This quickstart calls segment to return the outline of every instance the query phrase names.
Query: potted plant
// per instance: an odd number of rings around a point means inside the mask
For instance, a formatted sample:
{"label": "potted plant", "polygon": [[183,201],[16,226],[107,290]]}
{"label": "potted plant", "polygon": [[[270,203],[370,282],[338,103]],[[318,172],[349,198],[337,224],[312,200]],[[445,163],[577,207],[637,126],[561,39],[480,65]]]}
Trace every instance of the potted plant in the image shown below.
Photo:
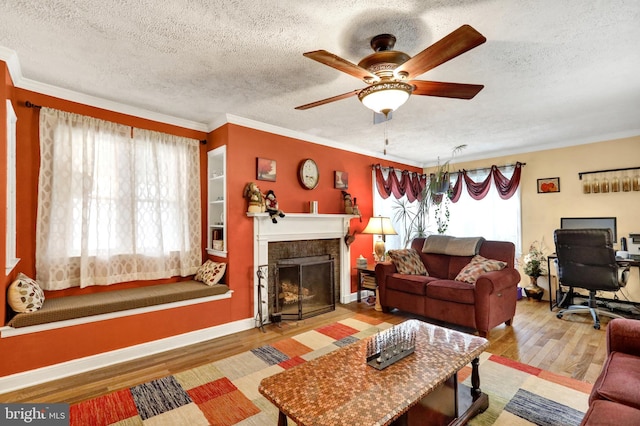
{"label": "potted plant", "polygon": [[407,199],[399,200],[394,200],[393,211],[394,222],[400,224],[402,229],[401,234],[403,238],[403,243],[404,247],[408,247],[412,240],[419,237],[424,237],[426,234],[426,228],[428,217],[429,206],[431,203],[431,198],[428,191],[425,191],[421,200],[417,204],[411,203]]}
{"label": "potted plant", "polygon": [[537,281],[538,277],[546,274],[546,267],[545,263],[547,259],[543,252],[544,248],[543,243],[538,243],[538,241],[534,241],[529,248],[529,252],[523,256],[523,271],[530,279],[530,284],[524,289],[528,298],[532,298],[536,300],[541,300],[544,294],[544,290],[538,286]]}

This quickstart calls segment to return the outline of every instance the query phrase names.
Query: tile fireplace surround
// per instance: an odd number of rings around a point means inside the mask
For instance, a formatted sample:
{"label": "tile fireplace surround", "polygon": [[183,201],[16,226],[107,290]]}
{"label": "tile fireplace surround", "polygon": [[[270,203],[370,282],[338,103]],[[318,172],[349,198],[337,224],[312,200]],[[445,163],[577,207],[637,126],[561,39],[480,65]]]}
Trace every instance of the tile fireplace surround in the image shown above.
{"label": "tile fireplace surround", "polygon": [[254,315],[257,315],[259,305],[262,304],[263,310],[263,318],[268,319],[270,312],[268,288],[268,276],[264,281],[265,287],[262,292],[262,300],[258,300],[258,280],[256,272],[259,265],[267,265],[269,256],[268,249],[270,242],[283,241],[313,240],[328,239],[340,239],[340,274],[334,278],[339,281],[339,301],[344,304],[349,303],[351,299],[350,256],[349,248],[342,240],[349,228],[350,220],[358,216],[343,214],[325,214],[287,213],[286,217],[279,219],[278,223],[274,224],[267,213],[247,213],[248,217],[253,217],[253,237],[254,247],[253,251],[254,289]]}

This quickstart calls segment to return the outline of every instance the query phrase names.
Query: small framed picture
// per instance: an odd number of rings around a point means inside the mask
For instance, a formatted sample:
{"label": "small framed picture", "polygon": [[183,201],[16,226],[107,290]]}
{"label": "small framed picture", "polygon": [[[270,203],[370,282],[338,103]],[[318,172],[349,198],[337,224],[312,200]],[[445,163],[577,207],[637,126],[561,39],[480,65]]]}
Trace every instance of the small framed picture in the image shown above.
{"label": "small framed picture", "polygon": [[551,178],[547,178],[537,179],[537,193],[555,193],[560,192],[559,177],[555,177]]}
{"label": "small framed picture", "polygon": [[348,172],[339,171],[335,171],[334,174],[334,188],[339,189],[348,189]]}
{"label": "small framed picture", "polygon": [[276,180],[276,161],[274,160],[257,157],[256,175],[256,179],[259,180],[275,182]]}

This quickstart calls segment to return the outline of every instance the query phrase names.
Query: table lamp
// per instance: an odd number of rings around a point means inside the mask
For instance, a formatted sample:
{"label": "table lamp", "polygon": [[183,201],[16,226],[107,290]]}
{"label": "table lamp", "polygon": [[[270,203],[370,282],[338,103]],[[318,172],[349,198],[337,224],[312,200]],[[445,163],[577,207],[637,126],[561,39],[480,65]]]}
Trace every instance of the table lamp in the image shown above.
{"label": "table lamp", "polygon": [[374,245],[374,259],[377,263],[385,260],[385,235],[398,235],[394,228],[389,217],[377,216],[379,217],[371,217],[366,227],[362,232],[364,234],[368,234],[379,235]]}

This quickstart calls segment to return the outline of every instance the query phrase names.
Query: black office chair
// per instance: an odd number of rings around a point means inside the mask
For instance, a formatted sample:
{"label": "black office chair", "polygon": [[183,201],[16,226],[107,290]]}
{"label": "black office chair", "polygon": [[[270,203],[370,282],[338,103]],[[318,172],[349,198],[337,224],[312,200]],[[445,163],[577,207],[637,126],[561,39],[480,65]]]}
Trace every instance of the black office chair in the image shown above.
{"label": "black office chair", "polygon": [[610,229],[559,229],[554,232],[554,237],[558,266],[558,278],[561,285],[570,287],[569,293],[573,294],[573,288],[582,288],[589,291],[589,297],[587,305],[572,305],[556,314],[558,318],[562,318],[564,314],[575,313],[589,313],[593,316],[595,330],[600,328],[599,314],[612,318],[624,318],[610,310],[597,308],[596,291],[610,291],[614,292],[625,286],[628,278],[630,268],[629,264],[619,265],[616,261],[612,242],[613,238]]}

